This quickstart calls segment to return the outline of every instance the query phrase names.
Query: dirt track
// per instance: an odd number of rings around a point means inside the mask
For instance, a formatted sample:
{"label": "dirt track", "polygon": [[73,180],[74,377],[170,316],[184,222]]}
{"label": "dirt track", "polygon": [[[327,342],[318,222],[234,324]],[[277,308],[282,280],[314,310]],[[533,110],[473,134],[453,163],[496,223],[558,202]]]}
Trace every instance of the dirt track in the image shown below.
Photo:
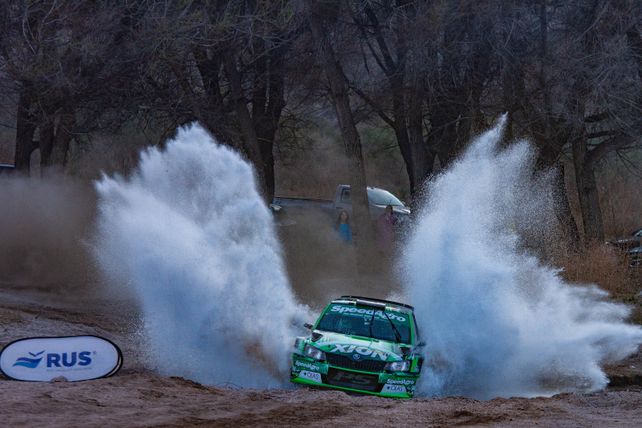
{"label": "dirt track", "polygon": [[287,391],[259,391],[210,388],[178,378],[162,378],[151,373],[126,370],[114,378],[78,383],[53,383],[39,384],[2,381],[0,388],[3,397],[2,420],[8,426],[20,425],[75,426],[174,426],[219,424],[239,426],[254,425],[341,425],[364,426],[423,425],[431,426],[495,424],[525,426],[539,425],[560,426],[610,426],[615,425],[638,426],[642,425],[642,394],[638,391],[614,391],[583,395],[566,394],[550,398],[526,399],[499,399],[483,402],[461,398],[429,399],[417,399],[410,401],[394,401],[389,399],[349,396],[341,392],[298,389]]}
{"label": "dirt track", "polygon": [[619,387],[591,394],[564,394],[549,398],[519,398],[479,401],[457,397],[400,401],[370,397],[351,396],[341,392],[304,389],[258,391],[207,387],[179,378],[162,377],[144,368],[142,357],[137,354],[136,318],[122,302],[74,298],[74,302],[37,290],[8,286],[4,284],[0,296],[0,325],[2,329],[1,346],[16,338],[32,335],[73,334],[98,334],[118,341],[125,355],[124,369],[113,378],[83,382],[24,383],[0,379],[0,395],[3,400],[0,417],[3,426],[155,426],[226,425],[233,426],[260,425],[342,425],[365,426],[411,425],[444,426],[460,425],[563,426],[642,426],[642,355],[638,355],[609,370]]}

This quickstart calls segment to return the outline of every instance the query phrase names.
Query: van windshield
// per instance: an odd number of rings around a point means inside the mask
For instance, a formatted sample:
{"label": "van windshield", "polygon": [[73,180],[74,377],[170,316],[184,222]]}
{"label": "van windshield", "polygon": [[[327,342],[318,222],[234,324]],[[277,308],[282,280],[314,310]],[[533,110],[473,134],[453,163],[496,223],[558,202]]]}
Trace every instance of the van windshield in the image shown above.
{"label": "van windshield", "polygon": [[[325,313],[316,328],[321,330],[355,336],[370,337],[381,340],[410,344],[410,316],[405,313],[393,311],[384,311],[369,307],[359,307],[351,305],[332,304]],[[399,340],[396,339],[399,334]],[[394,328],[391,324],[392,321]]]}

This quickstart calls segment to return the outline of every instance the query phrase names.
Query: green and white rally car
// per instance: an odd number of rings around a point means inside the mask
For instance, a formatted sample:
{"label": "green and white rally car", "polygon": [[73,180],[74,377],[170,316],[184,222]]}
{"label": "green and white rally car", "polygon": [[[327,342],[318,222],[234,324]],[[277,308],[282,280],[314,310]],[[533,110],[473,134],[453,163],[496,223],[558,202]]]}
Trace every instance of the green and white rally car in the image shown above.
{"label": "green and white rally car", "polygon": [[305,324],[312,331],[310,336],[297,338],[292,359],[291,382],[312,386],[326,387],[393,398],[412,398],[424,359],[418,349],[424,345],[420,342],[413,306],[384,300],[353,296],[343,296],[332,301],[324,310],[314,325]]}

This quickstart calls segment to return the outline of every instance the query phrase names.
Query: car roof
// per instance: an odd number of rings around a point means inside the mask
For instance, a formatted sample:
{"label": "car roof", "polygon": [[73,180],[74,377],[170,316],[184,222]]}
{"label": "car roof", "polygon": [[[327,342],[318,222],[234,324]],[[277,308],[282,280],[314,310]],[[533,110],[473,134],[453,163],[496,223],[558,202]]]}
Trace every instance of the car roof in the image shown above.
{"label": "car roof", "polygon": [[346,302],[368,306],[383,306],[395,307],[401,310],[405,309],[405,311],[414,311],[414,307],[410,305],[403,303],[387,300],[375,298],[359,296],[345,295],[333,300],[332,303],[341,303]]}

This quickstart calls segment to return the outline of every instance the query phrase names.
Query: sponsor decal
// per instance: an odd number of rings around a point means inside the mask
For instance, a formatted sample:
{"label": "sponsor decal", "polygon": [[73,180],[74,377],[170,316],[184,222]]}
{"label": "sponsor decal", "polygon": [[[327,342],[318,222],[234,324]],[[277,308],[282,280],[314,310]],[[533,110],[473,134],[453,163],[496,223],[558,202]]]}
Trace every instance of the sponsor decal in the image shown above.
{"label": "sponsor decal", "polygon": [[406,317],[387,311],[385,313],[381,310],[367,309],[359,308],[352,306],[345,306],[335,305],[331,308],[330,312],[347,313],[352,313],[368,315],[372,316],[373,314],[377,317],[385,320],[388,318],[393,321],[406,322]]}
{"label": "sponsor decal", "polygon": [[394,385],[413,385],[415,384],[415,380],[407,379],[389,379],[387,382],[387,384]]}
{"label": "sponsor decal", "polygon": [[95,336],[71,336],[67,337],[47,337],[20,339],[11,343],[4,348],[0,354],[0,370],[8,377],[15,380],[34,381],[48,381],[54,378],[62,376],[71,381],[89,380],[112,375],[118,371],[122,364],[122,354],[119,348],[109,340]]}
{"label": "sponsor decal", "polygon": [[303,370],[299,373],[298,377],[305,379],[310,380],[321,383],[322,382],[321,375],[320,373],[307,371],[308,370]]}
{"label": "sponsor decal", "polygon": [[364,375],[352,372],[342,371],[336,371],[332,377],[333,382],[349,383],[355,386],[367,386],[372,384],[372,377],[369,375]]}
{"label": "sponsor decal", "polygon": [[313,364],[311,363],[299,361],[298,360],[293,364],[296,366],[308,369],[314,371],[319,371],[319,368]]}
{"label": "sponsor decal", "polygon": [[378,358],[386,362],[389,354],[383,351],[378,350],[370,348],[364,346],[360,346],[345,344],[333,344],[334,348],[328,352],[335,353],[343,353],[356,354],[351,357],[355,360],[360,359],[360,356],[369,356],[375,359]]}
{"label": "sponsor decal", "polygon": [[[45,354],[47,368],[58,367],[62,367],[87,366],[91,364],[91,351],[83,351],[81,352],[75,352],[58,354],[56,353],[49,353]],[[43,358],[44,351],[37,353],[28,352],[32,358],[27,357],[18,357],[12,367],[20,366],[32,369],[36,369]],[[41,358],[33,358],[39,356]]]}
{"label": "sponsor decal", "polygon": [[388,384],[385,384],[381,391],[383,393],[407,393],[406,387],[401,385],[393,385],[386,383]]}

